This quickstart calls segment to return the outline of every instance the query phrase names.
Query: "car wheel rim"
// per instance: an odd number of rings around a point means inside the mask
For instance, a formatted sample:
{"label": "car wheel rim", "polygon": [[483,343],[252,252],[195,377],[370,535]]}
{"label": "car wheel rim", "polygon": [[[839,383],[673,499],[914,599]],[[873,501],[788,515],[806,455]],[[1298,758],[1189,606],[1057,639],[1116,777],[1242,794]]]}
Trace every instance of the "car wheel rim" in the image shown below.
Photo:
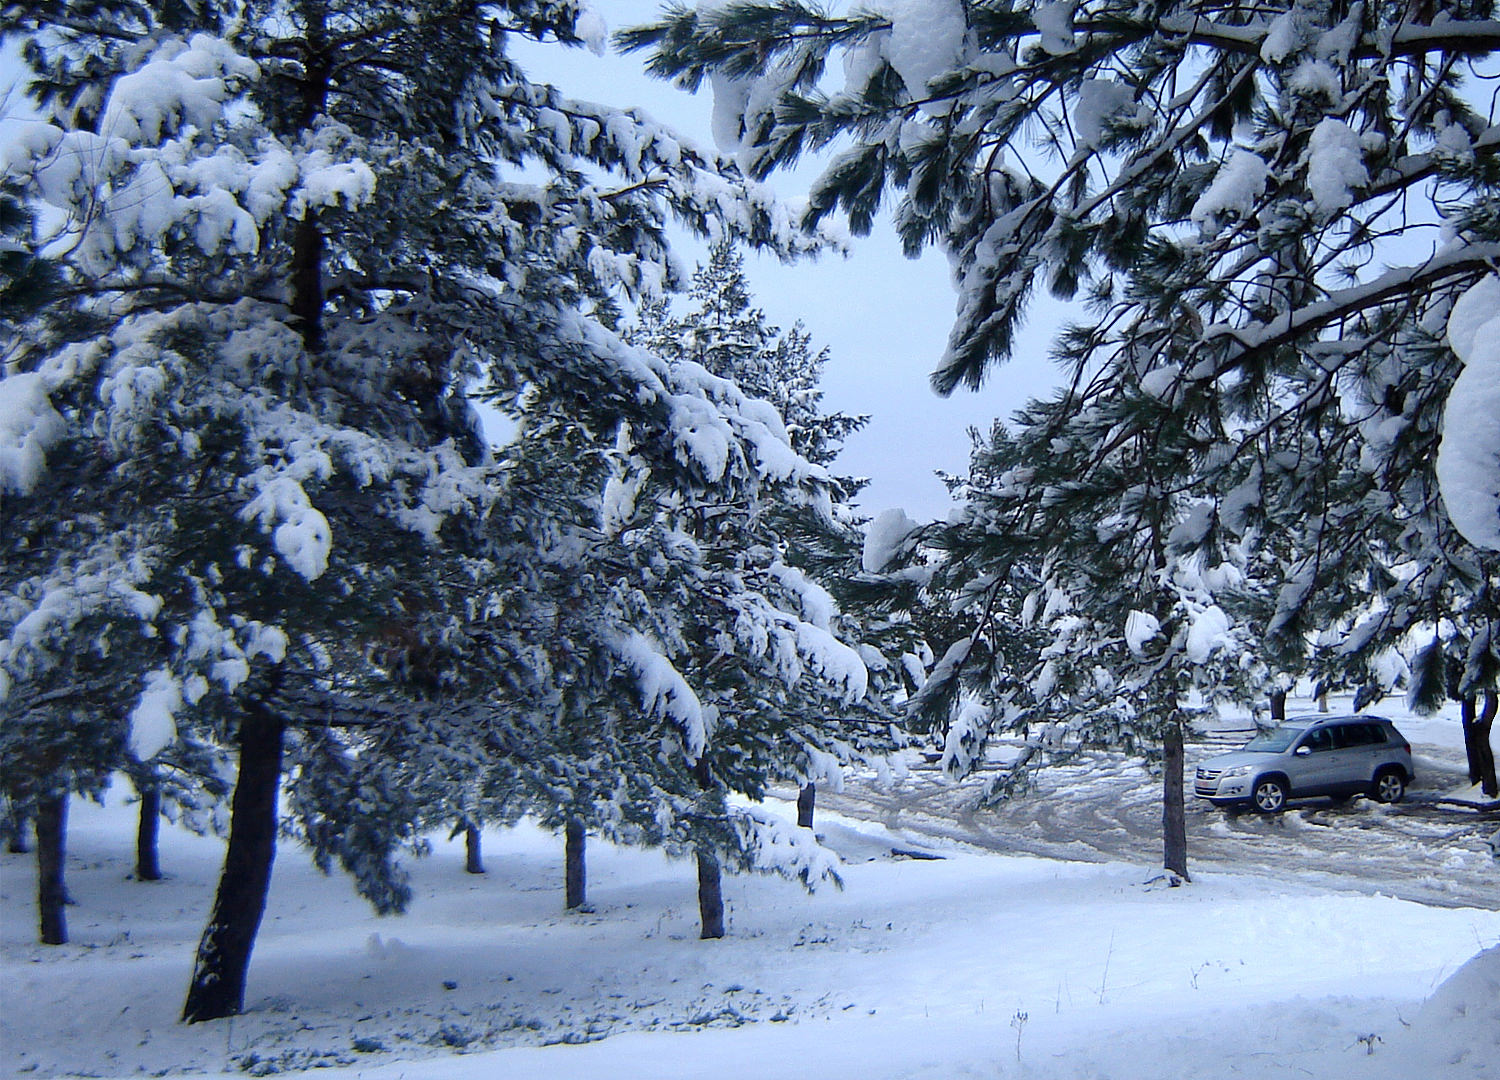
{"label": "car wheel rim", "polygon": [[1377,797],[1384,802],[1394,802],[1400,798],[1403,791],[1403,786],[1400,780],[1392,774],[1386,774],[1380,778],[1377,789]]}
{"label": "car wheel rim", "polygon": [[1258,788],[1256,792],[1256,803],[1262,810],[1271,811],[1279,809],[1283,801],[1282,791],[1277,786],[1268,784]]}

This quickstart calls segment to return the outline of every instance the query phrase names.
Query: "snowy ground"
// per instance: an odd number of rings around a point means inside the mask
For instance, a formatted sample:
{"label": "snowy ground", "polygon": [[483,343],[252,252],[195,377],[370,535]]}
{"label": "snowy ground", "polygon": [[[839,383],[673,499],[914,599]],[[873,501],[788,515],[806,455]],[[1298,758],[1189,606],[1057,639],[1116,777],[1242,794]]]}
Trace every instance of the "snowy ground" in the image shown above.
{"label": "snowy ground", "polygon": [[[433,855],[414,866],[418,896],[408,917],[376,919],[341,877],[323,878],[300,851],[284,848],[251,974],[246,1016],[187,1028],[175,1021],[221,854],[221,844],[172,830],[163,834],[164,883],[130,881],[131,808],[74,804],[69,862],[71,945],[49,949],[34,944],[31,859],[7,854],[0,862],[0,1076],[266,1073],[319,1066],[318,1077],[421,1080],[548,1076],[548,1080],[702,1077],[1037,1078],[1366,1077],[1389,1080],[1500,1080],[1500,868],[1435,905],[1383,895],[1369,877],[1319,865],[1313,878],[1224,872],[1221,859],[1200,861],[1193,886],[1173,889],[1153,881],[1152,859],[1089,862],[989,852],[928,831],[889,833],[883,825],[822,811],[819,831],[846,857],[845,888],[809,895],[777,879],[729,879],[730,938],[698,942],[692,866],[648,853],[591,845],[591,915],[561,913],[561,842],[528,826],[486,834],[487,876],[464,875],[461,846],[437,840]],[[1284,830],[1293,861],[1311,858],[1302,834],[1320,831],[1307,823]],[[942,861],[891,858],[891,847],[920,845],[943,852]],[[1419,751],[1445,759],[1452,741],[1442,728]],[[1194,842],[1216,822],[1194,818]],[[1378,811],[1360,836],[1391,820]],[[1079,854],[1101,860],[1098,843]]]}
{"label": "snowy ground", "polygon": [[[1500,826],[1500,813],[1476,813],[1444,800],[1468,785],[1457,706],[1430,717],[1414,716],[1392,701],[1373,710],[1392,719],[1413,744],[1417,777],[1402,804],[1386,807],[1361,798],[1338,806],[1327,799],[1295,800],[1287,812],[1273,817],[1224,811],[1189,796],[1187,808],[1190,862],[1194,872],[1210,869],[1386,894],[1430,904],[1500,908],[1500,873],[1487,842]],[[947,782],[933,765],[917,765],[904,783],[887,787],[854,781],[841,794],[820,793],[821,804],[849,815],[880,822],[917,840],[946,838],[1003,854],[1025,853],[1069,860],[1147,863],[1161,858],[1161,780],[1137,758],[1099,752],[1038,774],[1036,792],[986,811],[974,811],[975,793],[987,774],[964,786]],[[1189,780],[1197,760],[1243,743],[1248,717],[1229,717],[1223,726],[1240,734],[1192,742],[1188,747]],[[1311,701],[1292,701],[1293,711],[1312,711]],[[1348,713],[1349,701],[1333,700],[1332,709]]]}

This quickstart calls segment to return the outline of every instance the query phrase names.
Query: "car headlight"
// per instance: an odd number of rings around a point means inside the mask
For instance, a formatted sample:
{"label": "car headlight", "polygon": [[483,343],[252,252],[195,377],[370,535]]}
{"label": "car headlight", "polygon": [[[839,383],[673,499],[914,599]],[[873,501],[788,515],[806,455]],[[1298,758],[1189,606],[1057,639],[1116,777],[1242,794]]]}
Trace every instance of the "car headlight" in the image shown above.
{"label": "car headlight", "polygon": [[1221,774],[1221,778],[1228,778],[1244,776],[1249,774],[1252,770],[1254,766],[1246,765],[1241,765],[1224,770]]}

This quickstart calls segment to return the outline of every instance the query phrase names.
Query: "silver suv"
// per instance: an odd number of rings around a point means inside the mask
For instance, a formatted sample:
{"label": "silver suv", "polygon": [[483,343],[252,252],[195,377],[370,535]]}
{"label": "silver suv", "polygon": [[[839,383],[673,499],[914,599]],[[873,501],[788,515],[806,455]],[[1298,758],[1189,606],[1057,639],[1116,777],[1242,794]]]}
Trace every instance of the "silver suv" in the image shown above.
{"label": "silver suv", "polygon": [[1254,737],[1240,750],[1206,759],[1197,767],[1194,794],[1217,805],[1248,803],[1265,814],[1280,811],[1291,797],[1330,796],[1340,800],[1356,794],[1367,794],[1384,803],[1400,802],[1414,775],[1409,743],[1387,718],[1358,715],[1341,717],[1299,717]]}

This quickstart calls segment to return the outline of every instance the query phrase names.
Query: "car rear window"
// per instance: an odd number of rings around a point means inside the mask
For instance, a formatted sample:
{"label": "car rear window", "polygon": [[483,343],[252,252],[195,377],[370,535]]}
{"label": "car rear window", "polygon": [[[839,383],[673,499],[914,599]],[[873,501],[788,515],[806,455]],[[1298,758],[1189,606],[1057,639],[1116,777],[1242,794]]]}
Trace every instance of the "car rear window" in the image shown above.
{"label": "car rear window", "polygon": [[1385,742],[1384,736],[1377,725],[1369,723],[1362,722],[1337,725],[1337,730],[1341,738],[1341,745],[1347,747],[1355,747],[1377,745]]}

